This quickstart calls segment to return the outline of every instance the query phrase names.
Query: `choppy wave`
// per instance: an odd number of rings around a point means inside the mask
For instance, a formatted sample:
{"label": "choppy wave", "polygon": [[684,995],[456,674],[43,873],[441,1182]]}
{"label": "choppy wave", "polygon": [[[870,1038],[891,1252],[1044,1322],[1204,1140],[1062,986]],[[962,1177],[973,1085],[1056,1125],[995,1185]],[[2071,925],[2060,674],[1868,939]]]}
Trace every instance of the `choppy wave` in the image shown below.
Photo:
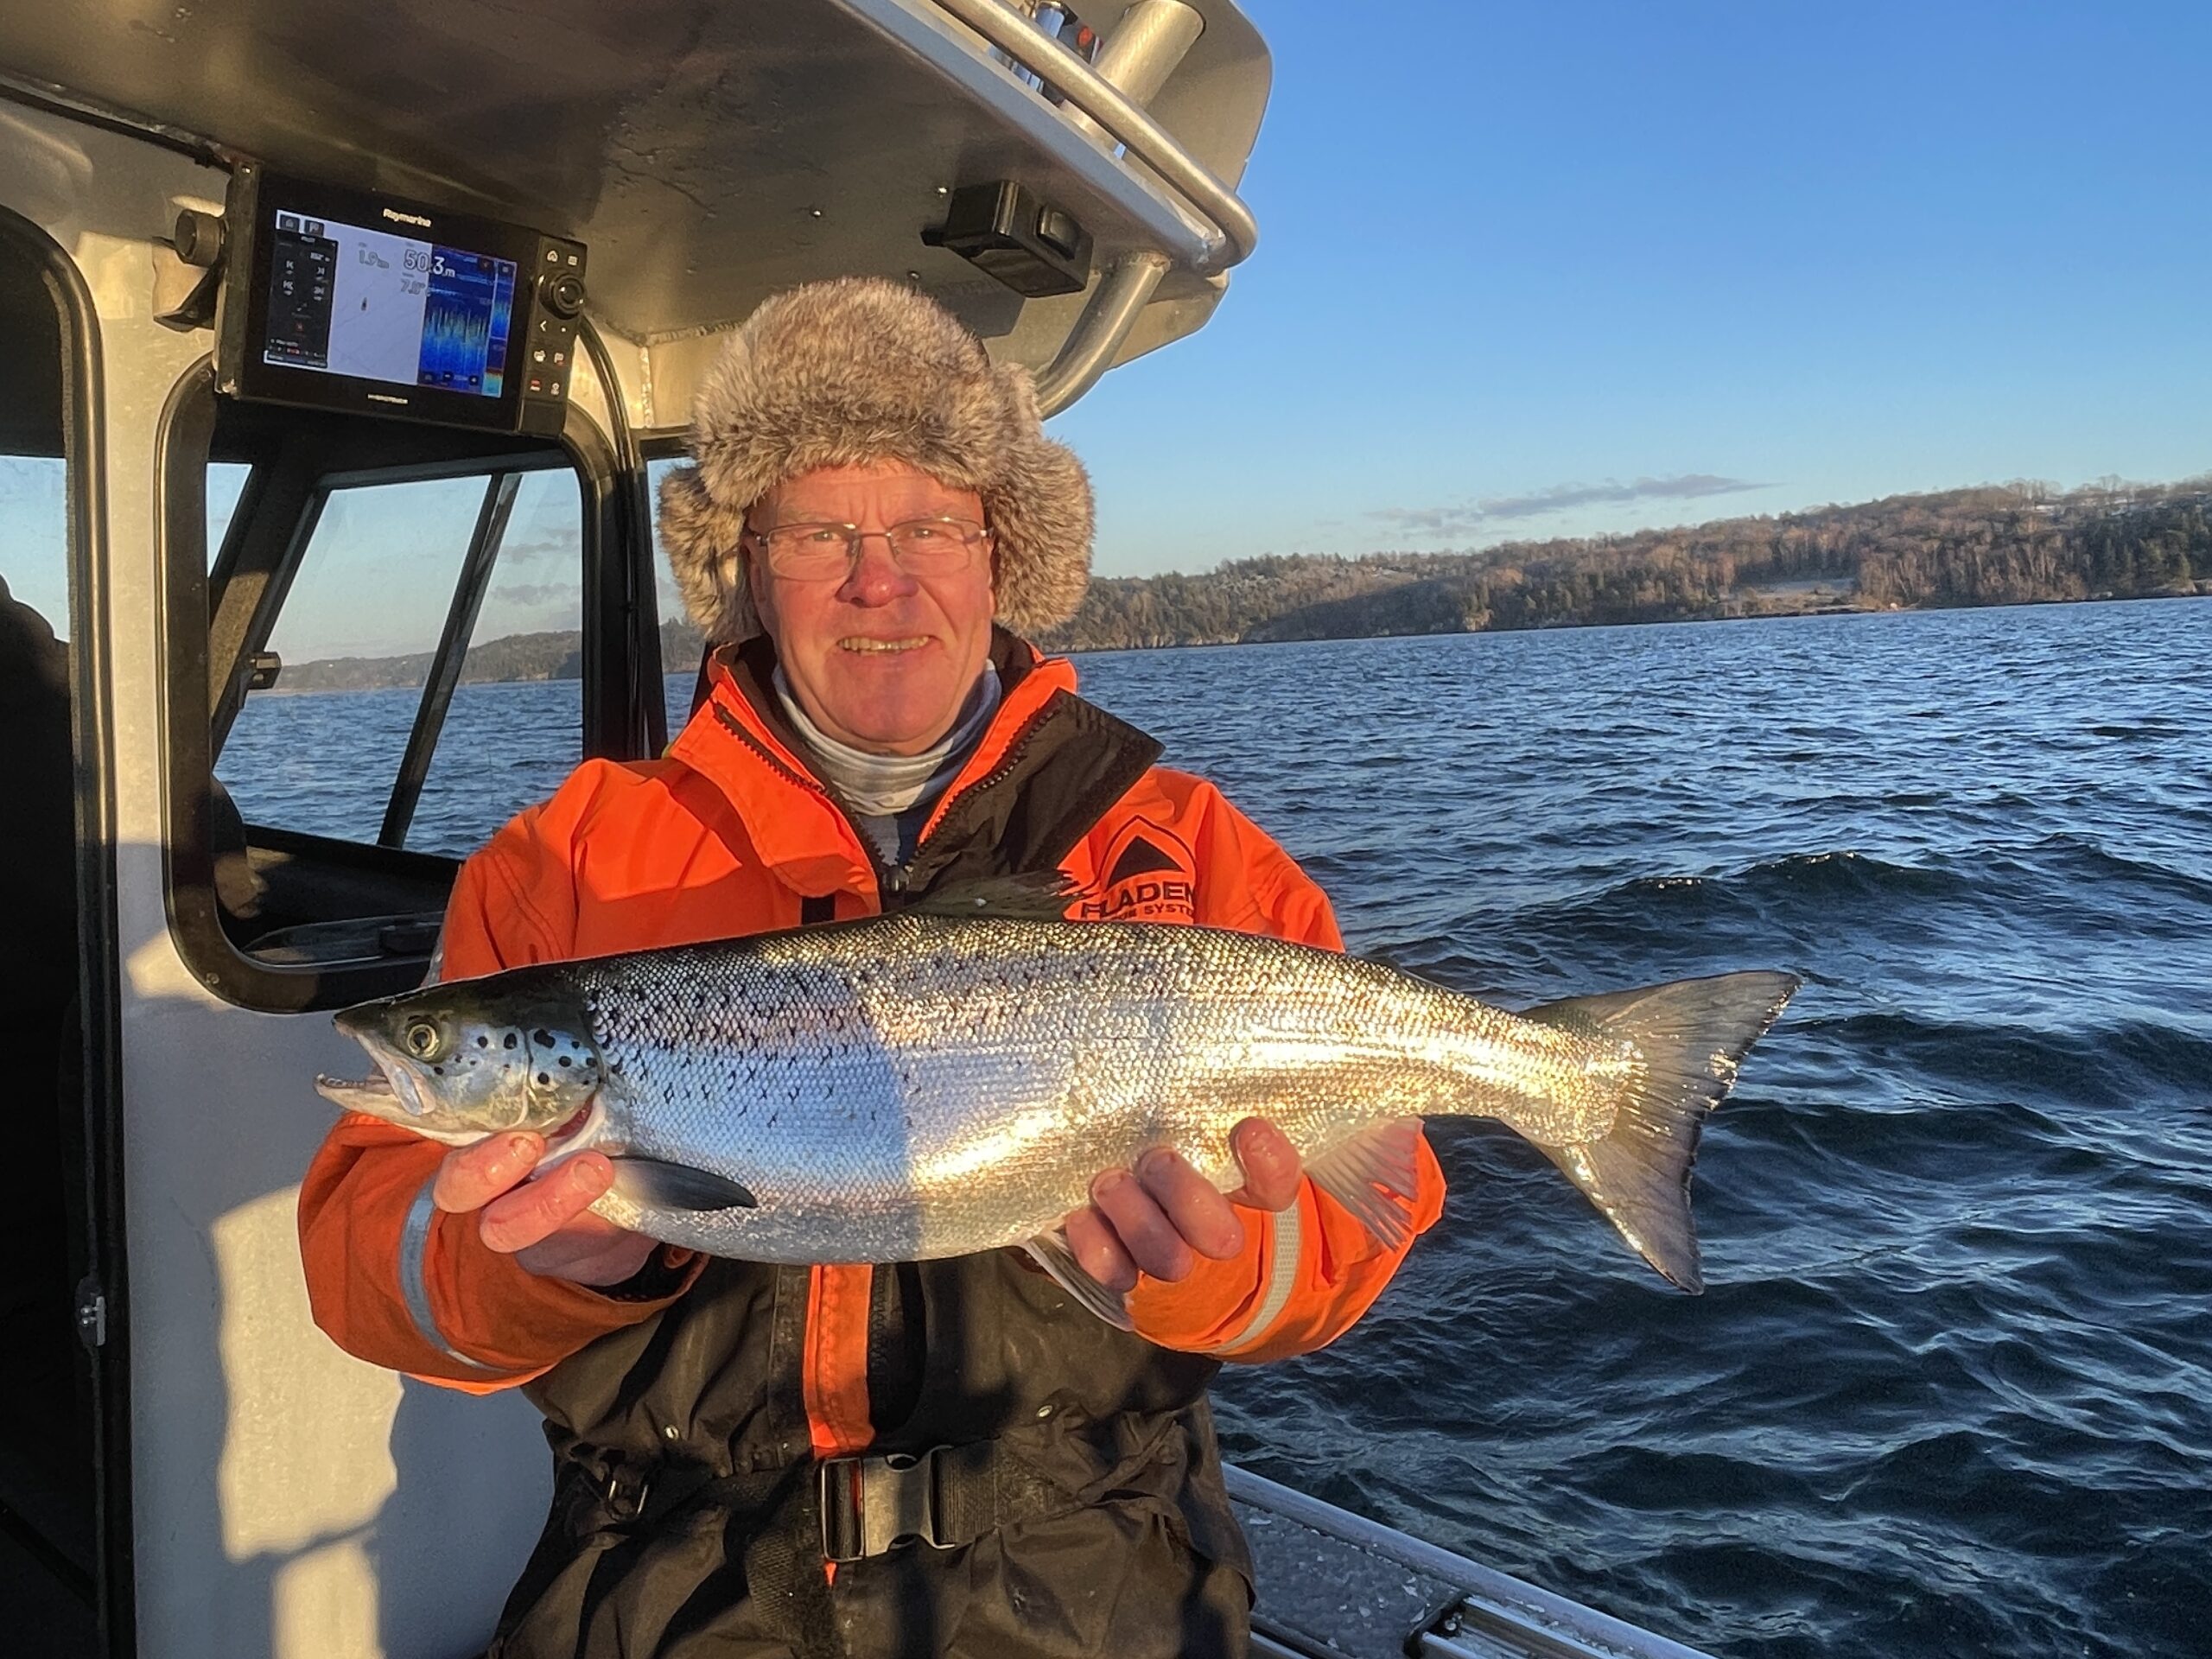
{"label": "choppy wave", "polygon": [[[1219,720],[1175,658],[1135,654],[1094,662],[1090,682],[1284,836],[1337,894],[1354,945],[1509,1003],[1749,964],[1794,967],[1808,982],[1709,1128],[1696,1192],[1710,1289],[1680,1298],[1636,1262],[1542,1159],[1498,1130],[1433,1126],[1454,1196],[1394,1291],[1344,1343],[1294,1365],[1226,1376],[1222,1414],[1231,1452],[1266,1471],[1720,1654],[1847,1656],[1938,1654],[2178,1656],[2208,1651],[2196,1609],[2212,1535],[2212,732],[2173,717],[2212,690],[2212,607],[2177,605],[1942,614],[1830,628],[1818,656],[1798,648],[1806,624],[1313,646],[1211,655],[1203,671],[1279,690],[1293,712],[1263,729]],[[1364,727],[1365,690],[1310,718],[1311,687],[1346,686],[1351,664],[1376,700],[1399,710],[1430,698],[1421,744]],[[1402,773],[1332,761],[1368,738],[1414,760]]]}

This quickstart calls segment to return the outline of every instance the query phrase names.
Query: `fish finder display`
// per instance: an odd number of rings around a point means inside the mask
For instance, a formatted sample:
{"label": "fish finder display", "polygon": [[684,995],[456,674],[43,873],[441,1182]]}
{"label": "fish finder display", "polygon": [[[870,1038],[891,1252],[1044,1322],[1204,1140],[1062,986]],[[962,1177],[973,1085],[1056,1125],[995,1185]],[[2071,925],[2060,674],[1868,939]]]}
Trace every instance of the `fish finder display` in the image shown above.
{"label": "fish finder display", "polygon": [[263,361],[272,365],[498,398],[501,396],[518,270],[516,262],[302,213],[279,212],[276,214],[270,252],[267,323],[262,337]]}
{"label": "fish finder display", "polygon": [[290,405],[363,416],[558,438],[567,429],[577,348],[587,328],[586,248],[577,239],[411,200],[270,174],[248,158],[233,166],[222,219],[227,233],[216,315],[216,391],[247,402]]}

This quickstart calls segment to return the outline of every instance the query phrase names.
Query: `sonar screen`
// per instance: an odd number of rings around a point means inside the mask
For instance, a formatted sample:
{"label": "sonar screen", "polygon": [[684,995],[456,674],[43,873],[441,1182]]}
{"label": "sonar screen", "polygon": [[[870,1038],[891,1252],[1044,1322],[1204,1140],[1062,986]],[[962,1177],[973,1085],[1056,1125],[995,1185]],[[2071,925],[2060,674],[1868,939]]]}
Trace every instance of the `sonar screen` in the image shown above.
{"label": "sonar screen", "polygon": [[501,392],[516,271],[514,262],[435,246],[427,249],[429,271],[417,375],[419,384],[497,397]]}
{"label": "sonar screen", "polygon": [[[226,277],[219,338],[219,382],[232,395],[518,430],[559,431],[583,300],[583,250],[569,240],[384,199],[259,175],[234,188],[226,224],[245,216],[255,232]],[[232,291],[237,276],[249,285],[242,296]]]}

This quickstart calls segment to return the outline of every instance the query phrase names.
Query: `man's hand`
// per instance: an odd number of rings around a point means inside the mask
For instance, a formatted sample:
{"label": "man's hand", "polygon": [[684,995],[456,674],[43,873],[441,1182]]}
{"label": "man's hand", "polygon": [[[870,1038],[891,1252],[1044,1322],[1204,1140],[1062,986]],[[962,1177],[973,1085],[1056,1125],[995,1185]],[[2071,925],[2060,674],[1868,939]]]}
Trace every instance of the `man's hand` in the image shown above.
{"label": "man's hand", "polygon": [[1084,1268],[1109,1290],[1134,1289],[1140,1271],[1165,1281],[1179,1281],[1193,1271],[1195,1254],[1222,1261],[1241,1253],[1246,1236],[1231,1202],[1280,1211],[1296,1200],[1303,1174],[1300,1155],[1281,1132],[1264,1119],[1249,1118],[1236,1125],[1230,1142],[1247,1180],[1243,1188],[1224,1197],[1175,1152],[1157,1147],[1138,1158],[1135,1170],[1108,1169],[1092,1182],[1091,1204],[1071,1214],[1065,1225],[1070,1245]]}
{"label": "man's hand", "polygon": [[546,1142],[537,1134],[519,1132],[493,1135],[448,1154],[437,1173],[431,1194],[437,1208],[453,1213],[479,1212],[479,1236],[489,1249],[512,1255],[526,1271],[597,1287],[620,1283],[645,1268],[657,1242],[588,1213],[588,1208],[613,1182],[612,1162],[597,1152],[582,1153],[536,1182],[524,1182],[543,1155]]}

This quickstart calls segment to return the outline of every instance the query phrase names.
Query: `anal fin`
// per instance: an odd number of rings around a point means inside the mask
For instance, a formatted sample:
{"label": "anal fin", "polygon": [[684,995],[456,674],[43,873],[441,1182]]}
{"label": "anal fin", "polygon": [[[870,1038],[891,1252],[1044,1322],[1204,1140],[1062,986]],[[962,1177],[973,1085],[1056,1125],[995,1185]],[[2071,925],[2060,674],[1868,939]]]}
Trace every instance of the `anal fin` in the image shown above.
{"label": "anal fin", "polygon": [[1055,1231],[1029,1239],[1021,1248],[1065,1290],[1090,1313],[1117,1329],[1134,1332],[1122,1293],[1105,1287],[1081,1266],[1062,1232]]}
{"label": "anal fin", "polygon": [[1418,1116],[1385,1120],[1361,1131],[1306,1163],[1306,1172],[1318,1187],[1366,1226],[1377,1240],[1392,1250],[1402,1249],[1414,1234],[1410,1210],[1418,1189],[1418,1147],[1423,1122]]}

